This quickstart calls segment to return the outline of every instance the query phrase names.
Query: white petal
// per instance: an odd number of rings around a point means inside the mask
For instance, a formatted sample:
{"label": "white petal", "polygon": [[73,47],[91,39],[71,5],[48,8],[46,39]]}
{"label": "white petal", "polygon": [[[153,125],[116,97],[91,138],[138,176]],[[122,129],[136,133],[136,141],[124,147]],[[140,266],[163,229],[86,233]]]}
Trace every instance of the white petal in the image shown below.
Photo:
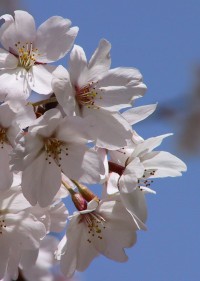
{"label": "white petal", "polygon": [[[64,67],[60,66],[53,72],[54,77],[55,76],[57,77],[52,79],[52,87],[53,91],[55,94],[59,104],[61,105],[64,111],[68,116],[73,115],[74,115],[76,103],[74,92],[74,90],[72,87],[70,80],[69,74],[67,70]],[[62,74],[61,72],[62,70]]]}
{"label": "white petal", "polygon": [[89,150],[86,146],[78,144],[77,145],[73,144],[75,145],[69,145],[68,147],[67,154],[69,155],[65,155],[67,151],[62,151],[60,163],[63,171],[70,179],[78,180],[84,183],[95,183],[99,182],[101,173],[104,173],[104,168],[102,163],[96,152]]}
{"label": "white petal", "polygon": [[34,65],[29,71],[29,72],[31,75],[30,79],[29,80],[29,84],[32,90],[40,94],[47,95],[52,93],[53,91],[51,86],[52,78],[53,78],[52,73],[55,69],[56,68],[55,66],[45,65]]}
{"label": "white petal", "polygon": [[20,99],[14,98],[13,99],[9,101],[9,105],[12,110],[16,113],[16,117],[15,119],[17,124],[19,124],[20,128],[23,129],[31,125],[32,123],[36,118],[36,116],[34,112],[33,106],[29,105],[26,101]]}
{"label": "white petal", "polygon": [[11,146],[10,146],[6,144],[0,144],[0,167],[1,165],[0,174],[0,190],[7,189],[11,187],[13,177],[9,167],[9,163],[10,159],[9,154],[10,153],[12,149]]}
{"label": "white petal", "polygon": [[89,81],[97,80],[104,75],[105,72],[109,70],[111,64],[111,60],[110,53],[111,45],[107,40],[103,39],[99,42],[99,45],[97,49],[95,51],[90,60],[88,65],[89,71]]}
{"label": "white petal", "polygon": [[107,186],[107,192],[110,196],[110,194],[114,194],[118,192],[119,192],[118,185],[119,178],[120,176],[116,173],[112,172],[111,174],[110,172],[110,175],[108,179]]}
{"label": "white petal", "polygon": [[66,223],[68,215],[68,212],[64,204],[64,203],[61,202],[57,204],[52,206],[49,211],[49,213],[51,221],[50,231],[53,232],[60,232],[66,227]]}
{"label": "white petal", "polygon": [[170,153],[163,151],[158,152],[154,151],[149,153],[144,157],[143,164],[146,170],[147,169],[154,169],[156,170],[155,174],[150,177],[172,177],[181,176],[182,172],[186,171],[187,169],[185,163],[175,156]]}
{"label": "white petal", "polygon": [[9,255],[10,242],[8,238],[7,240],[7,237],[3,236],[1,238],[1,244],[0,259],[1,263],[0,261],[0,278],[3,278],[5,273],[6,273],[7,264]]}
{"label": "white petal", "polygon": [[25,69],[21,68],[17,68],[13,70],[4,70],[0,71],[0,86],[1,84],[0,91],[0,100],[2,101],[7,99],[8,100],[13,98],[11,97],[17,98],[15,97],[20,98],[26,99],[29,97],[31,90],[30,92],[30,88],[28,85],[26,75],[27,73]]}
{"label": "white petal", "polygon": [[8,52],[0,48],[0,69],[12,69],[16,68],[18,64],[18,60],[15,56]]}
{"label": "white petal", "polygon": [[96,145],[99,147],[106,148],[110,150],[115,150],[119,148],[123,147],[127,145],[127,139],[131,139],[131,128],[126,120],[119,114],[115,112],[112,113],[106,110],[100,109],[89,109],[84,107],[83,112],[83,116],[87,116],[85,120],[88,120],[88,124],[90,125],[90,129],[91,139],[95,139],[96,141]]}
{"label": "white petal", "polygon": [[67,229],[67,238],[66,243],[63,247],[63,250],[66,252],[61,256],[61,260],[60,264],[62,273],[67,277],[71,277],[74,273],[77,267],[77,261],[78,257],[77,254],[82,232],[83,227],[84,227],[82,223],[78,224],[77,222],[79,218],[73,217],[71,220]]}
{"label": "white petal", "polygon": [[70,54],[69,69],[71,81],[74,87],[75,86],[80,87],[85,86],[88,80],[88,72],[87,61],[86,56],[84,50],[80,46],[76,45],[75,44]]}
{"label": "white petal", "polygon": [[133,153],[130,157],[130,160],[136,156],[141,156],[141,157],[147,153],[152,151],[155,148],[161,144],[164,138],[165,138],[172,135],[171,133],[167,134],[166,134],[155,137],[150,138],[145,140],[137,145]]}
{"label": "white petal", "polygon": [[13,187],[8,190],[4,191],[1,191],[0,196],[1,199],[0,204],[0,209],[8,209],[9,207],[10,212],[15,213],[16,213],[24,209],[26,209],[30,207],[31,206],[29,202],[25,199],[22,193],[21,188],[20,189],[18,185],[17,187]]}
{"label": "white petal", "polygon": [[143,224],[144,224],[147,218],[147,212],[146,203],[144,195],[144,192],[142,191],[138,188],[137,188],[132,191],[133,192],[127,193],[120,193],[121,198],[124,205],[124,206],[132,216],[138,226],[139,229],[146,229]]}
{"label": "white petal", "polygon": [[20,43],[24,44],[27,42],[34,42],[36,33],[34,18],[27,12],[25,11],[18,10],[14,12],[15,14],[15,20],[10,16],[9,18],[7,14],[5,18],[5,16],[2,16],[5,20],[6,21],[1,28],[2,29],[1,42],[5,49],[9,50],[9,48],[16,50],[16,46],[14,45],[18,42],[22,42]]}
{"label": "white petal", "polygon": [[149,105],[137,107],[129,109],[122,113],[122,116],[127,120],[130,125],[133,125],[139,122],[140,121],[144,120],[146,118],[154,112],[157,106],[157,104],[151,104],[153,105]]}
{"label": "white petal", "polygon": [[38,27],[35,43],[35,48],[38,48],[40,55],[38,59],[39,62],[46,62],[44,63],[56,61],[61,58],[65,56],[67,52],[71,49],[78,32],[78,27],[74,27],[70,28],[71,24],[71,21],[58,16],[53,16],[46,20],[43,24]]}
{"label": "white petal", "polygon": [[[58,191],[60,187],[61,183],[61,172],[59,168],[52,158],[52,160],[46,160],[46,156],[44,152],[34,160],[31,165],[30,165],[23,171],[22,178],[22,187],[23,193],[27,200],[33,205],[34,205],[38,202],[41,207],[45,207],[51,203],[54,197]],[[35,177],[32,175],[35,174]]]}

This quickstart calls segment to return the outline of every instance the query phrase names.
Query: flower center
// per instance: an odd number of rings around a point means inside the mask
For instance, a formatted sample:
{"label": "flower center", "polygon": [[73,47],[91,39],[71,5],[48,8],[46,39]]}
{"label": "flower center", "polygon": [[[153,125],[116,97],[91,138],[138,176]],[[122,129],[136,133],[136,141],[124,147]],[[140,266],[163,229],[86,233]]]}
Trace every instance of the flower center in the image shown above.
{"label": "flower center", "polygon": [[81,106],[85,106],[88,108],[97,109],[101,108],[95,103],[99,98],[101,101],[102,97],[101,94],[102,90],[97,88],[97,86],[98,82],[94,83],[95,82],[90,82],[92,83],[89,83],[85,86],[81,88],[77,87],[75,87],[76,91],[76,99],[79,105]]}
{"label": "flower center", "polygon": [[94,238],[95,237],[101,240],[103,239],[102,233],[103,231],[106,227],[105,225],[106,223],[105,219],[95,212],[90,212],[92,213],[82,214],[82,217],[88,229],[88,236],[89,236],[87,240],[90,244]]}
{"label": "flower center", "polygon": [[40,55],[37,48],[33,48],[33,44],[34,43],[30,42],[23,43],[19,41],[15,45],[17,49],[18,53],[17,56],[19,61],[17,66],[25,68],[28,71],[35,63],[36,65],[36,60],[39,55],[40,57]]}
{"label": "flower center", "polygon": [[5,143],[9,143],[9,141],[8,141],[6,133],[7,129],[3,128],[0,127],[0,140],[1,148],[3,149],[4,142]]}
{"label": "flower center", "polygon": [[53,158],[60,168],[60,165],[59,161],[62,160],[61,155],[62,150],[64,152],[67,157],[68,155],[68,147],[67,149],[66,144],[59,140],[55,138],[49,138],[44,141],[44,146],[46,153],[46,160],[50,162],[48,163],[51,164],[51,158]]}

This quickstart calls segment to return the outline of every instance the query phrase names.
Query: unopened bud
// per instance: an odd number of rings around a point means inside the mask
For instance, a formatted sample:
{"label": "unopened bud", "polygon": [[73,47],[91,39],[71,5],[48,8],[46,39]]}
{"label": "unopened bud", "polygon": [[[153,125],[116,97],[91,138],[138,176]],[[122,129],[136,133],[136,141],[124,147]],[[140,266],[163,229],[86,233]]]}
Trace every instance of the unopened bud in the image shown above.
{"label": "unopened bud", "polygon": [[86,201],[81,194],[75,192],[75,193],[71,195],[72,200],[74,204],[77,209],[77,210],[82,211],[87,209],[87,203]]}

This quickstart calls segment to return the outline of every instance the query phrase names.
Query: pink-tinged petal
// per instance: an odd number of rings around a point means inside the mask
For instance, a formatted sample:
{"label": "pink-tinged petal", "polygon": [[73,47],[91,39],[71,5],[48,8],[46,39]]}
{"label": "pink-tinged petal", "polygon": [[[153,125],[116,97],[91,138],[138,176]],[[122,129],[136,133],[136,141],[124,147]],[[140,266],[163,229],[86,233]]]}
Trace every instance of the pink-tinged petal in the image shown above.
{"label": "pink-tinged petal", "polygon": [[1,42],[5,49],[9,50],[10,48],[13,50],[17,51],[17,49],[15,45],[16,43],[21,42],[23,46],[26,42],[33,42],[35,39],[36,34],[35,23],[34,19],[29,13],[25,11],[18,10],[16,11],[15,12],[15,19],[11,18],[13,17],[8,17],[8,15],[1,17],[6,20],[5,21],[5,22],[1,28],[2,29],[1,34]]}
{"label": "pink-tinged petal", "polygon": [[96,183],[100,181],[100,174],[104,172],[104,168],[102,162],[95,151],[89,150],[86,146],[79,144],[72,144],[74,145],[70,145],[66,146],[68,147],[67,153],[63,148],[61,155],[61,159],[60,162],[63,173],[71,179],[78,180],[84,183]]}
{"label": "pink-tinged petal", "polygon": [[[45,207],[49,205],[58,191],[60,187],[61,183],[61,172],[59,168],[53,159],[46,160],[46,154],[43,152],[23,171],[22,178],[22,190],[24,195],[29,202],[34,206],[38,202],[41,207]],[[35,177],[32,175],[35,174]]]}
{"label": "pink-tinged petal", "polygon": [[169,134],[159,135],[161,136],[154,137],[147,139],[140,143],[136,146],[134,151],[132,155],[130,156],[129,161],[130,161],[137,156],[140,157],[141,157],[147,153],[152,151],[155,148],[161,144],[164,138],[165,138],[172,135],[170,132]]}
{"label": "pink-tinged petal", "polygon": [[61,58],[63,58],[66,54],[71,48],[77,35],[78,31],[78,27],[74,27],[70,28],[71,24],[71,21],[58,16],[53,16],[48,19],[42,24],[38,27],[37,34],[34,46],[36,48],[38,48],[40,55],[37,60],[44,63],[56,61]]}
{"label": "pink-tinged petal", "polygon": [[53,91],[51,86],[52,78],[53,78],[52,74],[56,67],[55,66],[45,65],[34,65],[29,71],[30,76],[29,79],[29,84],[32,90],[40,94],[47,95],[52,93]]}
{"label": "pink-tinged petal", "polygon": [[127,120],[130,125],[133,125],[145,119],[154,112],[157,106],[157,104],[151,104],[153,105],[149,105],[137,107],[129,109],[122,113],[122,116]]}
{"label": "pink-tinged petal", "polygon": [[85,84],[88,80],[88,72],[87,61],[86,56],[84,50],[80,46],[76,45],[75,45],[72,50],[70,54],[69,67],[69,69],[71,81],[72,85],[77,87],[80,88],[83,86],[85,86]]}
{"label": "pink-tinged petal", "polygon": [[89,109],[85,107],[83,109],[83,115],[88,121],[90,128],[91,139],[96,140],[96,145],[99,147],[106,148],[110,150],[116,150],[127,145],[127,140],[131,139],[132,135],[131,132],[131,128],[128,123],[119,113],[115,112],[110,112],[106,110],[100,109]]}
{"label": "pink-tinged petal", "polygon": [[63,67],[60,64],[60,66],[56,68],[57,69],[53,72],[53,76],[55,76],[52,81],[52,87],[53,91],[55,94],[59,104],[61,105],[65,113],[69,116],[73,115],[75,114],[75,110],[76,104],[75,95],[73,87],[72,87],[68,71]]}
{"label": "pink-tinged petal", "polygon": [[175,156],[170,153],[163,151],[155,151],[147,154],[143,159],[143,164],[146,170],[151,169],[156,170],[154,175],[150,176],[155,178],[160,177],[173,177],[180,176],[183,174],[180,172],[183,172],[187,170],[185,163]]}
{"label": "pink-tinged petal", "polygon": [[103,39],[99,42],[99,45],[97,49],[95,51],[90,60],[88,65],[89,71],[89,81],[92,81],[98,79],[104,75],[106,71],[108,71],[110,67],[111,63],[111,59],[110,54],[111,45],[107,40]]}
{"label": "pink-tinged petal", "polygon": [[0,167],[1,165],[0,174],[0,180],[1,178],[0,185],[0,190],[4,190],[10,188],[11,184],[12,184],[13,176],[11,172],[9,167],[9,163],[10,159],[9,154],[12,150],[12,147],[6,144],[0,144]]}
{"label": "pink-tinged petal", "polygon": [[27,81],[27,76],[26,78],[27,73],[25,69],[21,68],[17,68],[12,70],[4,70],[0,71],[0,86],[1,84],[0,91],[0,101],[8,100],[14,98],[18,98],[27,99],[29,96],[31,92],[30,88]]}
{"label": "pink-tinged petal", "polygon": [[145,222],[147,218],[147,210],[145,198],[143,190],[142,192],[138,187],[131,192],[129,193],[120,193],[120,196],[122,200],[122,202],[124,206],[131,215],[136,223],[139,229],[146,229],[146,227],[144,225]]}
{"label": "pink-tinged petal", "polygon": [[0,48],[0,69],[14,69],[16,68],[18,64],[18,60],[15,56],[8,52]]}

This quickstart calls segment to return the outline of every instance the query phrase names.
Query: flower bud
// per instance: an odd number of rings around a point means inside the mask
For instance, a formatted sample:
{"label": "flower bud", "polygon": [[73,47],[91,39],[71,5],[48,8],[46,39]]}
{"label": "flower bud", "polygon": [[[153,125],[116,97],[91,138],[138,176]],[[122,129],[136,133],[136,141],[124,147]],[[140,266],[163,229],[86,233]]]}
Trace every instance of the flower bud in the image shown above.
{"label": "flower bud", "polygon": [[82,211],[87,209],[87,203],[86,201],[81,194],[75,192],[75,193],[71,195],[72,200],[74,204],[77,209],[77,210]]}

